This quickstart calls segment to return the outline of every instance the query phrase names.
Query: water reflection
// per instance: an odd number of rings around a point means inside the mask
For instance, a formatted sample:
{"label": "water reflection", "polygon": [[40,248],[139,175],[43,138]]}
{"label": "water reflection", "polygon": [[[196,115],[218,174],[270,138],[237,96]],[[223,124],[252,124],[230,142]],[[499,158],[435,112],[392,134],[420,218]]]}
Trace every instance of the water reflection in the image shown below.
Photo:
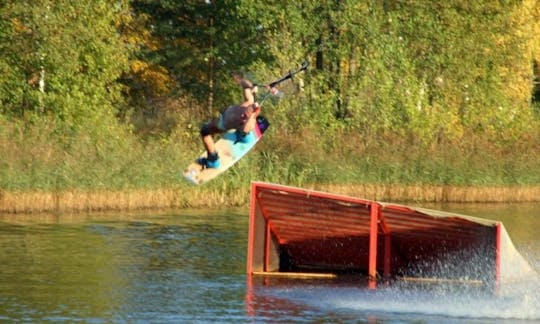
{"label": "water reflection", "polygon": [[102,215],[79,220],[68,217],[42,217],[26,222],[26,218],[4,217],[0,227],[0,320],[39,320],[58,321],[80,319],[152,320],[157,319],[173,320],[214,318],[235,309],[238,316],[242,316],[244,279],[245,231],[247,220],[244,215],[236,212],[216,215],[192,213],[164,215],[153,217],[132,216],[128,218]]}
{"label": "water reflection", "polygon": [[[435,323],[489,323],[522,320],[540,320],[540,284],[533,282],[515,286],[512,294],[499,297],[466,287],[435,285],[413,285],[403,282],[394,282],[379,286],[375,291],[365,289],[365,282],[305,280],[284,281],[245,277],[245,272],[248,218],[246,208],[222,211],[194,211],[186,210],[149,215],[132,214],[114,215],[109,214],[38,216],[0,216],[0,322],[22,321],[27,322],[252,322],[352,322],[395,323],[412,322]],[[469,215],[502,220],[519,250],[538,271],[540,263],[540,206],[518,205],[457,205],[438,208]],[[530,253],[523,253],[522,248],[530,248]]]}

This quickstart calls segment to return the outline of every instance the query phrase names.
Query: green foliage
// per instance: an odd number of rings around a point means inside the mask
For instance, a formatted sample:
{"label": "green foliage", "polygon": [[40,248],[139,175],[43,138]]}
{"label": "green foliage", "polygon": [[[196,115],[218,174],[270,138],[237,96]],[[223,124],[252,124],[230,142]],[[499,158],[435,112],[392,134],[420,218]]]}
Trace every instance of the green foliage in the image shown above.
{"label": "green foliage", "polygon": [[540,44],[537,31],[540,14],[536,1],[478,1],[430,2],[413,0],[367,1],[342,0],[257,2],[242,0],[209,1],[105,0],[7,1],[0,6],[0,189],[127,188],[177,186],[180,169],[202,150],[198,133],[199,124],[223,108],[242,99],[239,90],[229,77],[232,71],[243,72],[257,83],[271,81],[308,59],[311,69],[279,87],[286,96],[267,100],[262,109],[273,124],[259,148],[213,186],[231,191],[255,179],[298,185],[319,182],[419,183],[468,185],[489,184],[540,184],[535,172],[540,165],[539,147],[540,117],[533,80],[538,74]]}
{"label": "green foliage", "polygon": [[121,8],[110,6],[108,1],[85,1],[75,3],[67,0],[59,1],[22,2],[14,1],[9,3],[4,14],[12,27],[8,36],[10,43],[3,45],[5,55],[1,60],[0,66],[7,67],[7,76],[12,78],[3,79],[4,84],[2,97],[8,104],[4,106],[4,113],[14,116],[23,116],[29,113],[34,113],[59,118],[68,129],[116,127],[114,117],[115,110],[122,102],[121,92],[117,79],[126,68],[128,52],[120,41],[114,22]]}
{"label": "green foliage", "polygon": [[[253,22],[253,17],[239,15],[239,0],[215,1],[200,1],[196,0],[182,1],[163,1],[151,0],[139,1],[132,1],[132,5],[135,15],[149,17],[147,23],[152,26],[153,47],[144,46],[137,55],[142,59],[159,65],[167,69],[184,92],[203,103],[220,108],[231,103],[231,94],[224,91],[224,80],[230,78],[230,73],[237,70],[241,71],[251,64],[255,59],[263,59],[268,62],[271,58],[264,50]],[[215,93],[221,94],[216,99],[216,104],[212,100]]]}
{"label": "green foliage", "polygon": [[426,143],[438,137],[458,141],[470,130],[495,138],[506,132],[514,132],[508,136],[516,137],[531,120],[529,103],[531,94],[521,91],[521,97],[516,96],[516,82],[521,82],[526,87],[530,78],[517,77],[509,72],[527,66],[531,75],[530,62],[525,60],[523,49],[530,37],[521,32],[524,26],[516,25],[515,13],[521,8],[518,3],[481,2],[437,3],[428,4],[418,1],[399,1],[391,3],[346,1],[314,3],[300,3],[282,2],[269,7],[263,3],[248,7],[258,16],[268,40],[268,46],[281,66],[308,56],[314,59],[316,70],[309,77],[306,89],[311,105],[320,108],[324,127],[344,123],[349,129],[363,133],[367,141],[377,141],[379,137],[389,133],[408,134]]}

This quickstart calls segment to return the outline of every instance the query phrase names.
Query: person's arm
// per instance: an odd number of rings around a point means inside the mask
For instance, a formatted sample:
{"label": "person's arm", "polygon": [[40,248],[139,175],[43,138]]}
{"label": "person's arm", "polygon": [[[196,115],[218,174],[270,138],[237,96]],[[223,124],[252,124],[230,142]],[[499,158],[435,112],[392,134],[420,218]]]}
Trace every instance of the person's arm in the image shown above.
{"label": "person's arm", "polygon": [[243,128],[240,133],[240,137],[245,137],[255,126],[257,118],[260,114],[261,112],[261,108],[258,103],[252,103],[254,104],[250,105],[249,109],[251,109],[251,113],[245,123]]}
{"label": "person's arm", "polygon": [[242,79],[240,83],[241,87],[242,85],[243,91],[244,101],[249,104],[253,104],[255,101],[255,94],[257,91],[257,86],[254,86],[250,81],[246,79]]}

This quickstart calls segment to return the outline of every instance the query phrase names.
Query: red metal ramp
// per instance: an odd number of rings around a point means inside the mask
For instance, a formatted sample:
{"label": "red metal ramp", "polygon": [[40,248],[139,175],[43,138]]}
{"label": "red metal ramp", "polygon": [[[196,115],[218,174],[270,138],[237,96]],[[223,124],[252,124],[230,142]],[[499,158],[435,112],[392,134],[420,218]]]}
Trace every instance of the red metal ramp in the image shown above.
{"label": "red metal ramp", "polygon": [[252,182],[247,269],[248,274],[259,273],[286,273],[365,273],[374,279],[381,275],[385,277],[407,276],[480,281],[486,283],[498,283],[501,276],[501,270],[511,267],[501,267],[501,251],[513,248],[508,238],[501,239],[506,232],[500,222],[437,211],[385,203],[268,183]]}

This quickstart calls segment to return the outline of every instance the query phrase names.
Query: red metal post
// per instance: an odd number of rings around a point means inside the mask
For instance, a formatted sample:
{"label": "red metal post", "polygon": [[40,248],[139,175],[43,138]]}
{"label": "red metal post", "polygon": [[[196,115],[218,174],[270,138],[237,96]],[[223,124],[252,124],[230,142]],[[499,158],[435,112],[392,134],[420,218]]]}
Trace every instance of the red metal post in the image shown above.
{"label": "red metal post", "polygon": [[383,278],[389,278],[391,273],[391,234],[385,220],[384,213],[380,210],[379,217],[379,224],[381,229],[384,236],[384,249]]}
{"label": "red metal post", "polygon": [[250,207],[249,224],[248,235],[247,258],[247,268],[246,270],[248,275],[251,275],[253,272],[253,262],[255,235],[255,228],[256,206],[257,202],[256,201],[256,196],[257,186],[256,182],[251,184]]}
{"label": "red metal post", "polygon": [[369,248],[369,256],[368,273],[370,281],[376,281],[376,277],[377,271],[376,272],[377,258],[377,241],[378,221],[380,209],[380,205],[374,202],[370,204],[370,225]]}

